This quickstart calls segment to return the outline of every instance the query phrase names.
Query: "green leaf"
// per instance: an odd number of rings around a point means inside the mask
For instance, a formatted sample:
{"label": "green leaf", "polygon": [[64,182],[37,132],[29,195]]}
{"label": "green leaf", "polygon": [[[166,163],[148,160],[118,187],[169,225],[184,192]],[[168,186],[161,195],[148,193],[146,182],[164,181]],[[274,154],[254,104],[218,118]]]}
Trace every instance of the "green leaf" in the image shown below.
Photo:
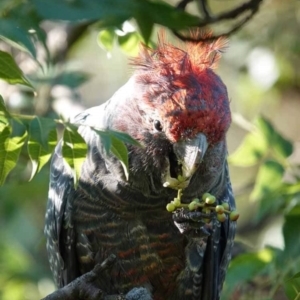
{"label": "green leaf", "polygon": [[152,19],[149,17],[148,12],[144,11],[140,12],[137,16],[136,14],[135,17],[141,33],[144,39],[146,45],[148,43],[150,39],[154,24]]}
{"label": "green leaf", "polygon": [[229,156],[228,161],[232,164],[237,166],[246,167],[252,166],[256,164],[267,154],[268,150],[268,146],[264,137],[260,132],[255,131],[248,134],[244,139],[242,143],[239,147],[234,153]]}
{"label": "green leaf", "polygon": [[291,281],[284,281],[283,284],[285,294],[287,298],[288,299],[292,300],[296,300],[300,298],[300,281],[299,279],[295,279]]}
{"label": "green leaf", "polygon": [[136,1],[130,0],[126,1],[120,0],[102,0],[100,1],[84,0],[64,1],[58,0],[45,1],[43,0],[31,0],[34,4],[38,12],[42,17],[46,19],[59,20],[72,21],[95,20],[114,20],[113,24],[122,24],[123,22],[131,17],[131,12],[134,8],[134,2]]}
{"label": "green leaf", "polygon": [[12,46],[24,51],[31,53],[32,57],[36,60],[36,51],[35,42],[38,42],[39,45],[43,45],[48,59],[49,59],[49,51],[47,47],[46,40],[46,34],[44,30],[39,27],[40,23],[43,21],[37,13],[36,9],[31,1],[21,1],[17,0],[14,4],[10,3],[6,8],[7,12],[2,11],[5,16],[2,20],[5,26],[1,27],[3,36],[4,34],[6,41],[12,45]]}
{"label": "green leaf", "polygon": [[124,143],[125,143],[141,147],[140,143],[134,139],[126,133],[117,131],[109,130],[98,130],[94,128],[91,128],[99,135],[101,143],[101,144],[104,148],[107,154],[111,151],[111,153],[112,153],[118,158],[124,170],[125,176],[128,181],[129,174],[128,157],[128,152],[127,148]]}
{"label": "green leaf", "polygon": [[113,49],[114,42],[116,35],[113,29],[107,29],[99,32],[97,39],[98,45],[105,50],[109,52]]}
{"label": "green leaf", "polygon": [[[115,26],[119,27],[123,22],[132,18],[141,19],[141,16],[146,16],[150,25],[156,23],[174,29],[186,29],[191,26],[196,26],[198,23],[198,18],[183,11],[179,10],[163,1],[137,0],[103,0],[99,1],[85,0],[77,0],[69,1],[53,0],[49,1],[39,0],[31,0],[39,14],[45,19],[73,21],[77,22],[85,20],[95,21],[99,21],[100,26]],[[145,24],[141,26],[145,28]]]}
{"label": "green leaf", "polygon": [[295,271],[297,272],[293,275],[294,270],[299,270],[300,268],[300,263],[298,257],[299,256],[296,256],[294,261],[293,258],[295,257],[286,257],[285,266],[290,269],[292,268],[293,270],[289,272],[285,278],[284,282],[283,280],[283,285],[286,296],[290,299],[295,300],[293,299],[298,299],[297,296],[300,297],[300,272]]}
{"label": "green leaf", "polygon": [[128,152],[126,147],[122,141],[121,141],[117,138],[113,136],[111,136],[111,144],[110,151],[118,158],[121,163],[124,170],[125,176],[128,181],[129,175],[128,156]]}
{"label": "green leaf", "polygon": [[179,10],[164,1],[160,1],[156,0],[157,1],[136,1],[136,5],[140,6],[134,11],[134,16],[138,21],[143,14],[147,14],[148,18],[148,22],[152,22],[152,24],[156,23],[175,30],[186,29],[193,26],[197,26],[199,22],[198,17],[192,15],[181,10]]}
{"label": "green leaf", "polygon": [[292,279],[300,278],[300,272],[298,272],[292,276],[289,280],[294,280]]}
{"label": "green leaf", "polygon": [[11,55],[6,52],[0,51],[0,78],[5,80],[6,81],[11,84],[20,84],[33,88],[30,82],[26,79],[24,75],[20,69],[16,64],[14,60]]}
{"label": "green leaf", "polygon": [[22,26],[19,25],[21,25],[18,21],[14,20],[6,19],[0,19],[0,38],[1,38],[5,41],[12,44],[14,46],[18,45],[17,49],[18,48],[24,51],[25,50],[29,52],[35,59],[36,56],[36,50],[30,34],[27,29]]}
{"label": "green leaf", "polygon": [[294,257],[298,257],[299,253],[300,245],[300,234],[299,236],[300,228],[300,206],[298,206],[300,205],[296,206],[285,216],[285,220],[283,228],[283,234],[285,246],[284,255],[287,261]]}
{"label": "green leaf", "polygon": [[293,152],[293,144],[282,136],[278,134],[277,133],[274,144],[274,149],[277,154],[285,158],[290,156]]}
{"label": "green leaf", "polygon": [[264,249],[256,253],[252,253],[242,254],[233,259],[231,262],[226,276],[224,289],[221,299],[229,299],[229,296],[239,284],[246,282],[253,279],[257,275],[261,273],[268,265],[272,260],[273,255],[272,250],[268,249]]}
{"label": "green leaf", "polygon": [[118,42],[121,49],[125,54],[132,56],[136,56],[139,52],[139,48],[140,44],[143,40],[142,36],[139,33],[135,32],[130,32],[125,35],[122,36],[118,36]]}
{"label": "green leaf", "polygon": [[62,150],[64,159],[71,168],[73,172],[74,184],[76,188],[78,184],[78,180],[80,176],[82,164],[83,164],[86,158],[87,146],[84,140],[78,132],[76,127],[74,125],[68,124],[65,129],[63,136],[63,143]]}
{"label": "green leaf", "polygon": [[2,112],[5,114],[3,115],[10,116],[5,104],[4,100],[0,94],[0,112]]}
{"label": "green leaf", "polygon": [[264,197],[260,199],[259,205],[259,209],[256,213],[252,221],[257,224],[258,222],[262,220],[265,216],[274,215],[283,207],[286,202],[284,198],[280,193],[280,189],[278,189],[278,190],[272,193],[267,193]]}
{"label": "green leaf", "polygon": [[[250,196],[251,199],[256,199],[254,200],[260,199],[271,193],[275,192],[282,184],[282,179],[284,172],[284,167],[280,164],[277,162],[273,160],[267,160],[265,163],[260,166],[256,180],[254,188]],[[269,200],[272,201],[272,199]]]}
{"label": "green leaf", "polygon": [[90,77],[87,73],[76,71],[65,71],[54,78],[55,82],[55,84],[63,85],[67,86],[71,88],[77,88],[88,80]]}
{"label": "green leaf", "polygon": [[7,124],[9,123],[8,119],[11,118],[10,114],[7,109],[4,101],[1,95],[0,96],[0,123]]}
{"label": "green leaf", "polygon": [[50,159],[53,151],[57,143],[57,134],[56,130],[53,130],[49,132],[48,137],[48,147],[46,150],[38,143],[34,141],[29,141],[28,144],[28,151],[30,159],[32,163],[32,169],[30,179],[31,181],[35,175],[41,171],[41,170]]}
{"label": "green leaf", "polygon": [[27,131],[21,136],[15,136],[11,137],[11,127],[8,125],[0,124],[0,158],[1,156],[0,163],[0,185],[3,185],[7,176],[11,171],[15,167],[18,160],[21,149],[25,141],[27,136]]}
{"label": "green leaf", "polygon": [[270,146],[272,150],[274,150],[276,154],[284,158],[285,158],[291,155],[293,151],[293,144],[282,136],[278,131],[276,131],[272,124],[266,119],[262,117],[257,120],[258,127],[264,135]]}
{"label": "green leaf", "polygon": [[101,143],[101,144],[104,148],[107,154],[109,153],[111,146],[111,137],[108,131],[100,130],[98,130],[94,128],[92,128],[98,135],[100,139]]}
{"label": "green leaf", "polygon": [[236,166],[247,167],[252,166],[256,164],[265,156],[271,151],[277,155],[284,158],[288,157],[293,151],[293,144],[281,136],[267,120],[263,118],[259,118],[256,122],[257,126],[257,130],[252,132],[247,135],[240,146],[233,154],[229,156],[229,162]]}
{"label": "green leaf", "polygon": [[59,74],[51,73],[47,74],[47,77],[43,76],[44,75],[38,74],[32,75],[29,77],[31,81],[38,84],[57,85],[63,85],[67,86],[71,88],[77,88],[81,85],[85,83],[90,77],[91,76],[87,73],[79,71],[64,71]]}
{"label": "green leaf", "polygon": [[46,118],[36,116],[30,121],[29,126],[29,140],[32,141],[39,143],[46,151],[48,148],[48,136],[51,131],[56,130],[56,124],[54,120]]}
{"label": "green leaf", "polygon": [[29,124],[29,133],[28,144],[27,146],[30,159],[32,163],[32,171],[31,175],[30,180],[36,175],[49,160],[57,142],[56,123],[52,119],[48,119],[39,117],[35,117]]}
{"label": "green leaf", "polygon": [[94,128],[92,128],[98,135],[99,136],[101,140],[101,144],[104,148],[107,153],[109,153],[111,147],[112,141],[112,137],[114,137],[123,142],[129,144],[141,147],[141,144],[136,140],[126,133],[112,130],[98,130]]}
{"label": "green leaf", "polygon": [[289,196],[287,195],[293,195],[300,194],[300,181],[299,181],[295,183],[285,183],[282,188],[281,194]]}
{"label": "green leaf", "polygon": [[126,133],[117,131],[110,130],[106,131],[112,136],[113,136],[126,143],[137,146],[141,147],[141,144],[136,140]]}

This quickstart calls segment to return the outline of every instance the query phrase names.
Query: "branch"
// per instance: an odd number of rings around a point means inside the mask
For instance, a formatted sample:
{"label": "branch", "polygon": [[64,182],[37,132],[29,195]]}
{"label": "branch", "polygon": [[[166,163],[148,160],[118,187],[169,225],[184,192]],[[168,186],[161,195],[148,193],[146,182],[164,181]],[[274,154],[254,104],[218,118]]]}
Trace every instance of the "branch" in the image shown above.
{"label": "branch", "polygon": [[[67,285],[60,289],[54,292],[41,300],[57,300],[61,299],[68,300],[83,299],[96,300],[105,299],[106,294],[98,288],[96,283],[99,278],[103,277],[103,272],[109,269],[114,263],[116,259],[115,255],[111,255],[101,264],[97,264],[93,270],[77,278],[73,281]],[[110,298],[110,300],[122,300],[126,298],[118,298],[117,296],[114,298]]]}
{"label": "branch", "polygon": [[92,271],[88,272],[77,278],[73,281],[67,285],[42,299],[43,300],[107,300],[153,300],[148,290],[142,287],[132,289],[125,295],[121,294],[117,295],[108,295],[103,291],[99,287],[99,281],[105,276],[104,272],[110,269],[116,261],[116,256],[112,254],[101,264],[97,264]]}
{"label": "branch", "polygon": [[[222,36],[228,36],[238,30],[248,22],[258,11],[259,7],[263,0],[251,0],[233,9],[220,14],[216,15],[211,14],[206,0],[199,0],[200,12],[204,17],[201,19],[196,27],[202,29],[207,26],[218,23],[225,20],[234,20],[238,18],[242,15],[246,13],[247,15],[243,17],[243,19],[235,24],[232,28],[225,32],[212,36],[208,38],[195,38],[188,36],[183,35],[177,31],[173,30],[174,35],[180,39],[184,41],[195,42],[211,40],[218,38]],[[177,5],[177,9],[185,10],[186,6],[194,0],[181,0]]]}

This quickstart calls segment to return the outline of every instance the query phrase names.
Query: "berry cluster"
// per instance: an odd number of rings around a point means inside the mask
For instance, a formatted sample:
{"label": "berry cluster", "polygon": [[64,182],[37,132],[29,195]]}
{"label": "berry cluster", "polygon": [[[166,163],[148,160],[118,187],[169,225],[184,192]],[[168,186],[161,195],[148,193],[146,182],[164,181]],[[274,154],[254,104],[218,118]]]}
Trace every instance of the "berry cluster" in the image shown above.
{"label": "berry cluster", "polygon": [[179,208],[185,208],[191,211],[196,210],[201,210],[204,214],[209,214],[214,211],[217,215],[218,222],[223,222],[227,219],[226,214],[229,215],[229,219],[236,222],[239,217],[239,213],[235,210],[231,210],[228,203],[224,202],[216,206],[216,197],[208,193],[204,193],[201,200],[198,198],[194,198],[189,204],[185,204],[181,202],[182,190],[179,188],[177,197],[174,198],[174,200],[167,204],[166,208],[168,212],[172,212]]}

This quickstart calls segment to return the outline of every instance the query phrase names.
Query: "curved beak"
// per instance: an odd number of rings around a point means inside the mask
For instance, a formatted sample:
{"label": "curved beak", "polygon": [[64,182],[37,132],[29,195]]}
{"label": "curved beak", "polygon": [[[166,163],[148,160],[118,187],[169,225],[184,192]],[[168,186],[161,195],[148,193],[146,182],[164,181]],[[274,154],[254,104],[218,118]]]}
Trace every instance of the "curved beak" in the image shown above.
{"label": "curved beak", "polygon": [[194,173],[198,167],[202,160],[205,154],[208,147],[208,144],[206,136],[200,132],[194,139],[179,142],[173,145],[173,149],[179,163],[182,167],[182,174],[183,178],[190,178]]}

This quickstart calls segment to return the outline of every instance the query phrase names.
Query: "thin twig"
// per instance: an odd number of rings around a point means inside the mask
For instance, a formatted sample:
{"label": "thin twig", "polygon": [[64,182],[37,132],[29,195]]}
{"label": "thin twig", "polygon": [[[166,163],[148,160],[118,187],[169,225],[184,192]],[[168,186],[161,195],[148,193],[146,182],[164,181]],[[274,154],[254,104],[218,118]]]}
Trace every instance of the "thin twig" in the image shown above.
{"label": "thin twig", "polygon": [[[238,30],[248,22],[257,12],[261,3],[264,0],[251,0],[229,11],[213,16],[209,11],[207,0],[198,0],[200,5],[200,12],[205,18],[200,19],[198,25],[195,27],[199,28],[203,28],[213,24],[219,23],[225,20],[234,20],[238,18],[243,14],[248,13],[243,19],[236,24],[229,30],[225,32],[208,37],[204,38],[195,38],[190,36],[186,36],[174,30],[173,32],[175,36],[184,41],[197,42],[202,41],[213,40],[223,36],[228,36]],[[182,0],[177,4],[177,8],[181,10],[185,10],[187,5],[193,0]]]}
{"label": "thin twig", "polygon": [[209,7],[207,1],[208,0],[199,0],[200,6],[204,15],[206,16],[204,17],[208,20],[212,18],[210,12]]}

